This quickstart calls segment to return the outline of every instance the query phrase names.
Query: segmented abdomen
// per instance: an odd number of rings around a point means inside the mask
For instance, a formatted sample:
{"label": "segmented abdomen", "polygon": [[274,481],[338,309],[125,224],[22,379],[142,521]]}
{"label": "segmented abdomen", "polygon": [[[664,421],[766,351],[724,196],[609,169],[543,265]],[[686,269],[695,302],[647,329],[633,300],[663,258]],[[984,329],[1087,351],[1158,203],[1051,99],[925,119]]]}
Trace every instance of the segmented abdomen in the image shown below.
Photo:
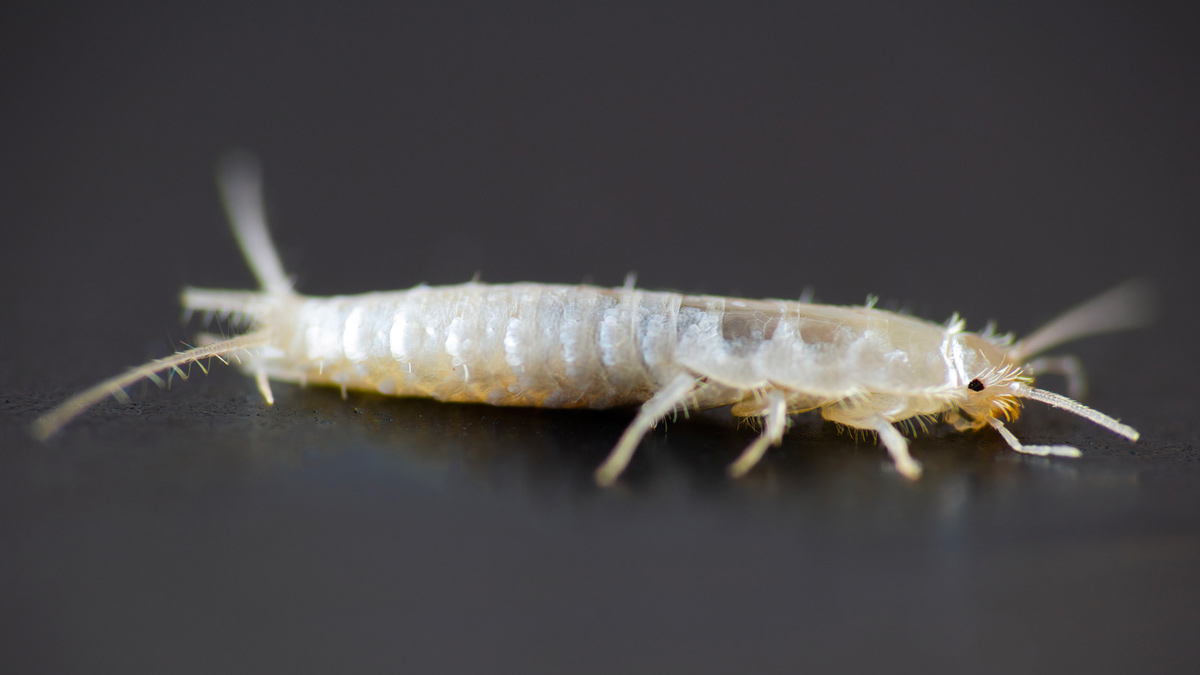
{"label": "segmented abdomen", "polygon": [[419,287],[406,291],[326,298],[297,298],[292,317],[272,321],[274,326],[295,326],[294,330],[276,337],[262,359],[273,378],[332,384],[396,395],[429,396],[440,400],[554,407],[609,407],[645,401],[679,370],[674,361],[680,295],[590,287],[534,284],[493,285],[467,284],[445,287]]}

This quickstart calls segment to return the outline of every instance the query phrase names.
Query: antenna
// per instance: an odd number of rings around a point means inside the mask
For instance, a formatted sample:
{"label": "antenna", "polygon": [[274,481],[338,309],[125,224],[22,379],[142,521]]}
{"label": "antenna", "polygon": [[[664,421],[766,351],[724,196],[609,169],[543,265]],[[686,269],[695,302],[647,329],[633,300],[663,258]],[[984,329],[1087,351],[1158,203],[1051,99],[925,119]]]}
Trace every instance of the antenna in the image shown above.
{"label": "antenna", "polygon": [[1115,433],[1123,436],[1132,441],[1137,441],[1140,435],[1138,431],[1127,425],[1123,424],[1117,420],[1065,396],[1044,390],[1022,385],[1016,388],[1015,395],[1022,397],[1029,398],[1067,411],[1089,420]]}
{"label": "antenna", "polygon": [[1023,364],[1028,358],[1063,343],[1084,337],[1107,332],[1137,328],[1151,323],[1157,313],[1156,295],[1150,282],[1143,279],[1135,279],[1124,283],[1066,312],[1018,342],[1009,351],[1011,360]]}

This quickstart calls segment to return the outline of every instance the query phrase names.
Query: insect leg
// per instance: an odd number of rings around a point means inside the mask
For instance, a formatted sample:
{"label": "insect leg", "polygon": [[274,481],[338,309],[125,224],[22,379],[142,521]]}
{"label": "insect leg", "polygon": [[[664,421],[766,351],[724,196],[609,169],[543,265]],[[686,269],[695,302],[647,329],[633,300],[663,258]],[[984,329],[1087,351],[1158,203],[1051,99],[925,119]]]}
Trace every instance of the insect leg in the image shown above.
{"label": "insect leg", "polygon": [[611,486],[625,469],[642,438],[655,424],[687,399],[700,380],[692,375],[684,373],[679,375],[643,405],[637,416],[623,434],[618,443],[604,462],[595,473],[595,481],[603,487]]}
{"label": "insect leg", "polygon": [[[254,361],[247,369],[253,373],[258,390],[268,405],[273,405],[275,401],[270,385],[268,374],[260,361]],[[219,336],[209,333],[201,333],[197,335],[197,340],[200,346],[209,347],[222,341]],[[235,351],[230,354],[240,365],[241,359]],[[247,357],[251,354],[246,351]]]}
{"label": "insect leg", "polygon": [[1025,367],[1033,375],[1048,373],[1062,376],[1066,379],[1068,396],[1074,399],[1082,399],[1086,396],[1087,385],[1085,372],[1079,359],[1073,356],[1068,355],[1064,356],[1040,357],[1029,362]]}
{"label": "insect leg", "polygon": [[779,445],[788,425],[787,404],[787,399],[784,393],[778,390],[772,390],[767,397],[767,405],[764,417],[764,429],[760,436],[752,443],[742,453],[727,469],[728,474],[735,478],[740,478],[750,471],[761,459],[770,445]]}
{"label": "insect leg", "polygon": [[1056,456],[1077,458],[1081,456],[1081,451],[1072,446],[1064,445],[1026,445],[1021,443],[1005,426],[998,418],[988,418],[988,423],[997,430],[1012,449],[1017,452],[1027,454],[1041,456]]}
{"label": "insect leg", "polygon": [[911,456],[908,447],[908,442],[890,422],[882,417],[877,416],[871,419],[872,427],[879,435],[881,440],[887,449],[898,471],[905,477],[911,480],[919,479],[923,471],[921,464]]}
{"label": "insect leg", "polygon": [[255,370],[255,378],[257,386],[260,392],[268,405],[274,405],[274,400],[273,393],[271,389],[267,373],[260,368]]}

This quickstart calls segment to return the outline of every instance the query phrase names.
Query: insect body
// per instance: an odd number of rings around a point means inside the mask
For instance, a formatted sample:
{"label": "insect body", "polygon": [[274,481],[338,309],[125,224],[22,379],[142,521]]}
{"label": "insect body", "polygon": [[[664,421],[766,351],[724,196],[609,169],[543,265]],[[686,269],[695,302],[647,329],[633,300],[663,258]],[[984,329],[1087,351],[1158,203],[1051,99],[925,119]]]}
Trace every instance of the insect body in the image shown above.
{"label": "insect body", "polygon": [[750,471],[770,445],[780,443],[792,413],[819,409],[828,421],[877,433],[901,475],[915,480],[922,472],[895,423],[941,417],[961,430],[994,427],[1016,452],[1077,457],[1080,451],[1068,446],[1022,445],[1002,423],[1017,416],[1021,399],[1033,399],[1073,412],[1134,441],[1136,430],[1065,397],[1032,387],[1033,375],[1048,371],[1066,374],[1075,389],[1081,388],[1081,374],[1073,359],[1029,359],[1048,348],[1084,335],[1143,324],[1147,290],[1128,283],[1065,315],[1021,342],[991,332],[967,333],[957,318],[945,326],[870,307],[841,307],[780,300],[749,300],[614,288],[539,284],[423,286],[404,291],[320,298],[295,294],[266,231],[257,167],[245,157],[226,164],[220,174],[222,193],[241,247],[263,288],[259,291],[184,290],[183,305],[188,310],[229,317],[248,326],[248,332],[142,365],[73,397],[35,422],[35,433],[44,439],[105,395],[122,395],[123,387],[202,359],[237,354],[269,403],[273,401],[270,380],[321,384],[393,395],[516,406],[607,408],[641,403],[640,411],[595,476],[605,486],[617,480],[647,430],[675,410],[731,406],[734,416],[762,418],[763,432],[729,468],[736,477]]}

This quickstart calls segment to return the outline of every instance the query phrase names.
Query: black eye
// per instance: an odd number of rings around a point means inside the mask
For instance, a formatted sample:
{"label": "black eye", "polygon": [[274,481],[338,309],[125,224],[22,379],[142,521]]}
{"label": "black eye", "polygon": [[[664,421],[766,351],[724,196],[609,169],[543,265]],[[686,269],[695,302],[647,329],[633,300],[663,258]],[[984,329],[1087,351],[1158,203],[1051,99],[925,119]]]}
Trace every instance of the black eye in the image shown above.
{"label": "black eye", "polygon": [[978,379],[973,379],[968,385],[969,389],[976,392],[982,391],[986,386]]}

